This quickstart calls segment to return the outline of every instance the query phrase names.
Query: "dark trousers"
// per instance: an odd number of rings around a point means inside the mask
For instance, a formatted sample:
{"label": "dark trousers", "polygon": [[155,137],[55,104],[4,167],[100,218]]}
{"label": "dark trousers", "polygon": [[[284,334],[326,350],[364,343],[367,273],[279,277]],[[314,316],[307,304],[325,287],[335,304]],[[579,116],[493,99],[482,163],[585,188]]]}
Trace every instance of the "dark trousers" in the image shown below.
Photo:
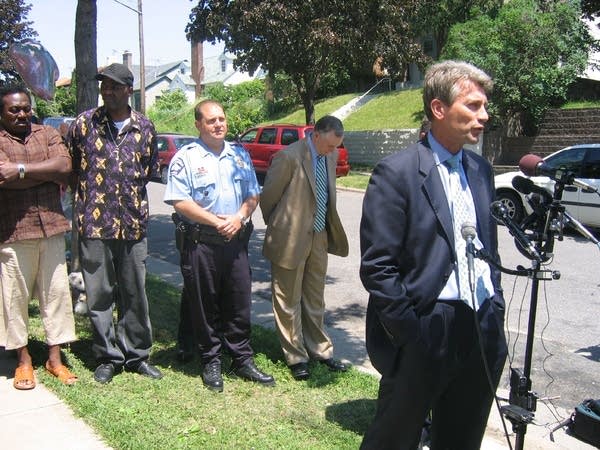
{"label": "dark trousers", "polygon": [[184,289],[188,298],[195,338],[200,350],[202,363],[206,364],[221,359],[223,345],[231,356],[233,366],[238,367],[247,362],[254,355],[250,344],[251,322],[251,277],[246,242],[238,239],[222,244],[195,243],[187,239],[181,257],[181,269],[184,281]]}
{"label": "dark trousers", "polygon": [[[137,241],[89,239],[80,237],[80,261],[85,283],[89,315],[93,330],[93,353],[99,363],[113,363],[116,367],[126,366],[133,369],[148,358],[152,342],[152,335],[147,297],[145,289],[147,246],[146,238]],[[116,330],[113,320],[113,303],[117,310],[117,319]]]}
{"label": "dark trousers", "polygon": [[[427,313],[420,316],[421,337],[399,349],[396,355],[396,368],[392,375],[381,377],[376,415],[363,440],[361,449],[387,449],[408,450],[417,449],[424,421],[430,409],[432,413],[431,438],[431,450],[479,450],[493,399],[493,394],[487,380],[480,352],[472,310],[462,302],[437,301]],[[494,391],[499,383],[507,353],[506,343],[503,328],[503,313],[493,301],[487,299],[477,313],[482,332],[486,356],[492,376]]]}
{"label": "dark trousers", "polygon": [[195,341],[192,320],[191,306],[189,297],[184,286],[181,293],[180,300],[180,305],[179,320],[177,336],[177,344],[178,350],[180,350],[191,353],[195,352]]}

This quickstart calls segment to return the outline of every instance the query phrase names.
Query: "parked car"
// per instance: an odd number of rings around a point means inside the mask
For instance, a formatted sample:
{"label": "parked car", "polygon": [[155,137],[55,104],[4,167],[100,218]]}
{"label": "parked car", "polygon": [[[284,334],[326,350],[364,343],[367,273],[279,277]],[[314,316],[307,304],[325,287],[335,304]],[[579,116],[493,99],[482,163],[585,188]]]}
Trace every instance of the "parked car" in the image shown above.
{"label": "parked car", "polygon": [[160,164],[160,179],[163,184],[167,184],[168,172],[168,168],[172,158],[178,150],[187,145],[198,140],[197,137],[171,133],[158,133],[156,138],[157,140],[158,156]]}
{"label": "parked car", "polygon": [[[306,133],[312,130],[314,126],[306,125],[278,124],[251,128],[246,131],[240,136],[238,141],[249,153],[255,169],[256,173],[262,175],[266,173],[271,163],[273,156],[279,151],[288,145],[296,141],[305,137]],[[336,176],[346,176],[350,170],[350,166],[348,160],[348,153],[342,142],[338,150],[338,156],[336,170]]]}
{"label": "parked car", "polygon": [[[565,148],[544,158],[545,164],[551,169],[559,169],[572,172],[576,178],[600,190],[600,144],[583,144]],[[575,186],[567,185],[564,189],[561,200],[562,204],[570,215],[584,224],[593,227],[600,227],[600,197],[598,193]],[[532,210],[524,195],[516,190],[511,183],[516,175],[524,176],[522,172],[515,171],[497,175],[495,179],[496,196],[504,205],[513,221],[520,223],[527,215],[531,214]],[[547,190],[550,194],[554,193],[555,182],[546,176],[529,177],[537,185]]]}
{"label": "parked car", "polygon": [[63,137],[65,136],[69,126],[76,118],[70,117],[47,117],[43,119],[42,124],[45,125],[51,126],[57,129]]}

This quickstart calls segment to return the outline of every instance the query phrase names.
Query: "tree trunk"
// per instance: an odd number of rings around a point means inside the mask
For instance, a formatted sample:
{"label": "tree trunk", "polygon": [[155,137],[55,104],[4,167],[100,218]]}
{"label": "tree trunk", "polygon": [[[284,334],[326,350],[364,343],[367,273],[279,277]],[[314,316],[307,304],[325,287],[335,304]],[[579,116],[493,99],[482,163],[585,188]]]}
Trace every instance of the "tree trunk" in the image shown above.
{"label": "tree trunk", "polygon": [[95,78],[97,71],[97,7],[96,0],[78,0],[76,12],[76,18],[74,42],[76,67],[75,71],[77,83],[77,113],[96,107],[98,103],[98,84]]}
{"label": "tree trunk", "polygon": [[307,93],[302,99],[305,112],[306,125],[315,125],[315,117],[314,98],[309,96]]}

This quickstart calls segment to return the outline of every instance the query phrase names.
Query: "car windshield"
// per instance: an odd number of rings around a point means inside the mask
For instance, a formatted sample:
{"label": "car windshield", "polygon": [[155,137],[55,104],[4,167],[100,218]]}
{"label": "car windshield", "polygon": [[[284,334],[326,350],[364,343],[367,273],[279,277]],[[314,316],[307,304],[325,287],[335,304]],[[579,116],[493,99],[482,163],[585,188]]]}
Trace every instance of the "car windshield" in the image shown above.
{"label": "car windshield", "polygon": [[174,141],[177,150],[179,150],[183,147],[193,142],[196,142],[197,140],[196,138],[186,137],[184,138],[175,138]]}
{"label": "car windshield", "polygon": [[572,172],[577,176],[581,169],[581,164],[585,156],[586,148],[572,148],[548,157],[545,161],[552,169],[559,169]]}

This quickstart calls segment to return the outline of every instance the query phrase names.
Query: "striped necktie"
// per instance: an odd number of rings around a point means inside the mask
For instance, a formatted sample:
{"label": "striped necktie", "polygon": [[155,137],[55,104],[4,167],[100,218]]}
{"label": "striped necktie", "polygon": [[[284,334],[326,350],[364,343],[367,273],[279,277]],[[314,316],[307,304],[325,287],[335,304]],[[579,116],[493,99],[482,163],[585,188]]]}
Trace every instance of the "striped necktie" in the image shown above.
{"label": "striped necktie", "polygon": [[328,198],[327,178],[326,157],[321,155],[317,157],[316,171],[315,175],[316,185],[316,194],[317,205],[314,223],[314,231],[319,232],[323,231],[325,229]]}

